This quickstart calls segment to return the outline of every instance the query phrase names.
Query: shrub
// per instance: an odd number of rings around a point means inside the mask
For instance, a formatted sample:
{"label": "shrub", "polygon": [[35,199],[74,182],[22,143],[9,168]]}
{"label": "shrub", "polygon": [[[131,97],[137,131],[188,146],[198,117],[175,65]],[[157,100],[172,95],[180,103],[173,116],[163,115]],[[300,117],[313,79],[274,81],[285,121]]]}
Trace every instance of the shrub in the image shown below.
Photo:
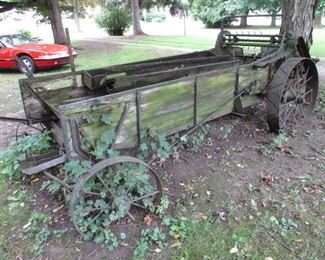
{"label": "shrub", "polygon": [[[226,16],[233,15],[234,11],[233,10],[230,5],[229,7],[229,1],[223,0],[195,0],[193,1],[192,12],[195,19],[200,20],[209,28],[219,28],[221,25],[222,18]],[[225,26],[229,26],[231,24],[232,20],[226,20],[225,22]]]}
{"label": "shrub", "polygon": [[96,18],[96,22],[100,27],[105,29],[105,30],[109,35],[118,36],[122,36],[124,33],[130,26],[132,22],[132,18],[129,11],[126,7],[122,6],[118,7],[113,7],[109,9],[111,10],[103,10]]}

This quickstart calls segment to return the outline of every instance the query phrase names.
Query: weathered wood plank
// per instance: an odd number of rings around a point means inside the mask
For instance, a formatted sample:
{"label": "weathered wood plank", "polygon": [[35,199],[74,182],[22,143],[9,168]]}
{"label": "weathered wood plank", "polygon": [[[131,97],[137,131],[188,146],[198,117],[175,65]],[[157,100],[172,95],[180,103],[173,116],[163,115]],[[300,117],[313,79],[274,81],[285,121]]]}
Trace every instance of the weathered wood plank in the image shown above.
{"label": "weathered wood plank", "polygon": [[198,89],[198,106],[197,110],[198,122],[199,122],[210,116],[213,112],[225,114],[232,112],[233,105],[234,91],[236,80],[236,69],[231,69],[222,73],[209,76],[202,76],[198,77],[197,81]]}
{"label": "weathered wood plank", "polygon": [[194,81],[192,79],[168,85],[164,87],[150,90],[142,91],[141,96],[142,101],[141,105],[142,125],[144,129],[155,128],[157,132],[162,134],[171,130],[177,128],[190,124],[193,124],[193,108],[194,102],[193,98],[194,92]]}
{"label": "weathered wood plank", "polygon": [[263,88],[267,85],[268,81],[269,70],[268,67],[263,68],[241,67],[243,68],[239,68],[239,92],[244,89],[245,89],[251,94],[255,94],[260,93]]}

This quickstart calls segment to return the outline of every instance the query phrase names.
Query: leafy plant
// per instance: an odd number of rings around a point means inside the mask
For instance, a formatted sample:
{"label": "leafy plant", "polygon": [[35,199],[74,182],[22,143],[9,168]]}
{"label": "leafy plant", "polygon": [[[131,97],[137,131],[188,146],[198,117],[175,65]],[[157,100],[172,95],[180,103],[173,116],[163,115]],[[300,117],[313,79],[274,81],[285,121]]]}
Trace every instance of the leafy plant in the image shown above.
{"label": "leafy plant", "polygon": [[114,6],[113,6],[108,9],[102,10],[102,11],[96,18],[96,23],[102,28],[110,35],[117,36],[122,36],[127,29],[128,29],[131,24],[132,19],[130,13],[130,12],[125,6],[121,5],[116,5]]}
{"label": "leafy plant", "polygon": [[155,245],[161,248],[165,247],[165,243],[164,241],[166,238],[165,234],[161,233],[160,229],[157,227],[152,230],[148,229],[145,229],[141,230],[141,235],[140,239],[135,248],[133,252],[133,259],[144,259],[145,256],[150,246]]}
{"label": "leafy plant", "polygon": [[38,135],[29,135],[22,138],[12,144],[9,149],[4,152],[0,155],[0,174],[3,174],[11,180],[16,180],[21,179],[21,171],[20,167],[19,160],[23,155],[28,156],[40,154],[47,152],[51,147],[52,138],[49,136],[49,132],[44,132]]}
{"label": "leafy plant", "polygon": [[209,133],[210,129],[210,125],[208,124],[204,124],[192,134],[188,136],[186,135],[184,135],[180,137],[181,145],[183,148],[190,149],[196,152],[206,143],[206,139]]}
{"label": "leafy plant", "polygon": [[287,142],[288,138],[287,134],[283,132],[280,132],[277,136],[273,138],[273,139],[268,145],[264,146],[261,147],[261,151],[264,156],[268,156],[274,153],[277,148],[281,148],[282,145],[286,142]]}
{"label": "leafy plant", "polygon": [[144,140],[143,141],[140,145],[140,152],[143,157],[158,157],[162,159],[168,158],[171,152],[173,151],[170,145],[165,136],[159,135],[154,129],[150,129],[147,131],[143,131],[141,134],[141,140]]}
{"label": "leafy plant", "polygon": [[[83,161],[73,160],[68,162],[62,167],[64,178],[61,180],[70,185],[73,185],[79,180],[80,176],[81,176],[89,170],[91,166],[91,162],[87,161]],[[61,184],[54,180],[50,179],[50,180],[45,181],[42,183],[41,190],[46,190],[52,194],[56,193],[62,188]]]}
{"label": "leafy plant", "polygon": [[51,223],[51,218],[47,215],[42,213],[36,212],[32,212],[31,216],[28,221],[28,223],[23,227],[26,228],[24,232],[26,233],[29,238],[34,240],[33,246],[31,247],[30,251],[36,254],[37,255],[39,255],[43,253],[43,247],[48,240],[51,234],[50,229],[49,231],[49,226]]}
{"label": "leafy plant", "polygon": [[9,211],[11,212],[16,210],[20,208],[24,208],[25,207],[27,202],[32,202],[33,200],[33,199],[30,194],[29,194],[24,190],[23,190],[15,192],[13,195],[7,197],[7,199],[10,203],[9,204]]}

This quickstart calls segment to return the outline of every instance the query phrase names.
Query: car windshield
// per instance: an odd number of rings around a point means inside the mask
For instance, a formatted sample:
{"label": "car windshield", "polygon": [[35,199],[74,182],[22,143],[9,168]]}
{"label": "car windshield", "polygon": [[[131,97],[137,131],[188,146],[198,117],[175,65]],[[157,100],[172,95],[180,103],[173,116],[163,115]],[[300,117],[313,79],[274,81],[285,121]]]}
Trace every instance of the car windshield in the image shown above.
{"label": "car windshield", "polygon": [[31,43],[32,41],[29,37],[22,35],[20,35],[16,34],[18,35],[13,35],[1,36],[0,39],[2,42],[6,44],[11,46],[15,46],[23,44]]}

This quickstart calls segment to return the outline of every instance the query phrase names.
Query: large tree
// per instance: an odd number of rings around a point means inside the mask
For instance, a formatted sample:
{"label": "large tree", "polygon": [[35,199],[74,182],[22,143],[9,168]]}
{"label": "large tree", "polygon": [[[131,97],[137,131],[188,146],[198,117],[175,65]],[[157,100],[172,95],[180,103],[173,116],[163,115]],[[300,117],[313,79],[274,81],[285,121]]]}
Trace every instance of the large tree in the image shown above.
{"label": "large tree", "polygon": [[287,0],[283,2],[283,6],[282,10],[283,14],[283,19],[281,29],[281,33],[284,35],[288,34],[289,32],[294,34],[294,35],[303,37],[309,48],[312,43],[312,34],[315,16],[315,14],[319,0]]}
{"label": "large tree", "polygon": [[140,20],[140,13],[139,4],[139,0],[131,0],[132,15],[133,31],[133,35],[142,35],[145,33],[142,30]]}
{"label": "large tree", "polygon": [[66,44],[66,38],[62,22],[61,11],[58,0],[18,0],[16,1],[0,1],[0,12],[5,12],[16,8],[21,9],[32,8],[38,13],[43,15],[45,19],[43,21],[47,20],[50,22],[53,33],[54,41],[55,43]]}

